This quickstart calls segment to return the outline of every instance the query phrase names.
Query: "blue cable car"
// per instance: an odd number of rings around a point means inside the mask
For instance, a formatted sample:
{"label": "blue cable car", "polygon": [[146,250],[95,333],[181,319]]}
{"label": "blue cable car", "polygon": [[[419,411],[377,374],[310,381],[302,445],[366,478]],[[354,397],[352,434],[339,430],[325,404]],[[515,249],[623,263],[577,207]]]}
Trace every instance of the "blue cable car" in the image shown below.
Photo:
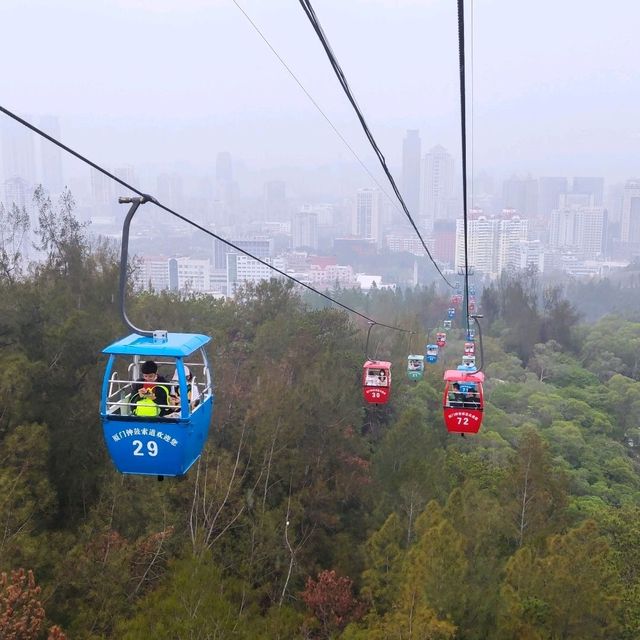
{"label": "blue cable car", "polygon": [[426,344],[426,359],[428,363],[433,364],[437,363],[439,350],[439,346],[436,344]]}
{"label": "blue cable car", "polygon": [[[183,476],[199,457],[207,437],[212,415],[214,399],[209,368],[204,346],[211,341],[208,335],[158,332],[152,337],[133,334],[110,345],[103,350],[109,357],[103,380],[100,412],[104,436],[110,455],[118,471],[127,474],[162,476]],[[175,374],[170,382],[166,376],[160,376],[153,383],[139,378],[142,362],[154,361],[157,370]],[[167,405],[159,405],[153,402],[142,404],[140,389],[157,386],[164,388]]]}
{"label": "blue cable car", "polygon": [[449,308],[448,309],[448,318],[451,319],[455,318],[456,312],[455,308],[453,307]]}
{"label": "blue cable car", "polygon": [[123,223],[120,262],[119,297],[121,314],[124,324],[134,333],[106,347],[103,351],[109,358],[103,379],[100,409],[103,432],[108,451],[117,470],[124,474],[153,475],[159,478],[184,476],[201,454],[208,434],[214,403],[210,369],[204,348],[212,338],[202,334],[170,333],[164,330],[142,330],[132,324],[127,315],[125,307],[127,284],[129,231],[132,219],[139,206],[147,202],[159,203],[148,194],[134,197],[121,197],[118,202],[131,205]]}

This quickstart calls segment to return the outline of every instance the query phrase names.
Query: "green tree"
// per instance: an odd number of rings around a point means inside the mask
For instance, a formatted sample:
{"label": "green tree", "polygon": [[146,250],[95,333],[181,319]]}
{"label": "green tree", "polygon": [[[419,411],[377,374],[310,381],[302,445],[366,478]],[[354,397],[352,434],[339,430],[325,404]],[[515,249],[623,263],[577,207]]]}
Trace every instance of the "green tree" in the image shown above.
{"label": "green tree", "polygon": [[498,622],[498,635],[502,638],[580,638],[589,639],[619,637],[618,615],[620,604],[619,580],[613,565],[609,546],[593,521],[587,521],[569,533],[548,537],[545,555],[536,556],[530,547],[524,547],[516,552],[507,565],[501,593],[501,605]]}

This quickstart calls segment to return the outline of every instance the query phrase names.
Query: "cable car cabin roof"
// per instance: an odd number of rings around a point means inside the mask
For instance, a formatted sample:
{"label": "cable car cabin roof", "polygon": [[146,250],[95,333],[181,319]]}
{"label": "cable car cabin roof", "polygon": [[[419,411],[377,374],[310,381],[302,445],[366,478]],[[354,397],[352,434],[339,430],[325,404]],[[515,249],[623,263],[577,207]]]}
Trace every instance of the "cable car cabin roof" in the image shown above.
{"label": "cable car cabin roof", "polygon": [[385,361],[369,360],[364,363],[364,368],[381,368],[390,369],[392,364],[391,362]]}
{"label": "cable car cabin roof", "polygon": [[457,382],[464,381],[482,383],[484,382],[484,372],[474,372],[455,370],[446,370],[444,376],[444,380],[448,382]]}
{"label": "cable car cabin roof", "polygon": [[425,356],[421,354],[417,355],[410,355],[409,354],[408,359],[413,360],[418,360],[423,361]]}
{"label": "cable car cabin roof", "polygon": [[167,340],[155,342],[153,337],[144,336],[134,333],[113,343],[103,350],[104,354],[153,356],[186,357],[210,342],[211,338],[205,335],[199,334],[175,333],[167,333]]}

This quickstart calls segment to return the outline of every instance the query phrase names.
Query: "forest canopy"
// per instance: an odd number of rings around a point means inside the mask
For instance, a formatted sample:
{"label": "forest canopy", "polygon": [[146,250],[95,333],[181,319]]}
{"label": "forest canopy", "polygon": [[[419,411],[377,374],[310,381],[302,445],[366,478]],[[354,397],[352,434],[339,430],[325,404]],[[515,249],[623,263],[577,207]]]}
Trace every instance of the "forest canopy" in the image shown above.
{"label": "forest canopy", "polygon": [[[513,274],[484,289],[481,301],[487,382],[484,424],[477,437],[449,436],[442,423],[442,363],[432,366],[418,384],[405,379],[408,337],[389,331],[375,332],[374,351],[394,363],[393,396],[388,408],[364,408],[359,387],[367,328],[340,310],[310,305],[288,284],[275,280],[247,288],[233,300],[130,291],[130,314],[140,326],[208,334],[216,394],[214,418],[203,455],[183,482],[118,475],[107,456],[98,413],[104,347],[124,334],[116,299],[118,266],[113,246],[90,238],[75,217],[71,193],[54,204],[39,190],[37,228],[20,209],[0,209],[0,433],[1,441],[0,636],[10,638],[264,638],[424,639],[547,638],[640,638],[640,477],[638,473],[640,390],[640,323],[612,314],[588,325],[561,288],[542,288],[534,273]],[[393,291],[334,291],[336,298],[382,321],[414,330],[420,350],[446,314],[447,292],[420,287]],[[453,332],[444,360],[453,366],[462,352],[463,334]],[[28,263],[25,241],[33,233],[41,259]]]}

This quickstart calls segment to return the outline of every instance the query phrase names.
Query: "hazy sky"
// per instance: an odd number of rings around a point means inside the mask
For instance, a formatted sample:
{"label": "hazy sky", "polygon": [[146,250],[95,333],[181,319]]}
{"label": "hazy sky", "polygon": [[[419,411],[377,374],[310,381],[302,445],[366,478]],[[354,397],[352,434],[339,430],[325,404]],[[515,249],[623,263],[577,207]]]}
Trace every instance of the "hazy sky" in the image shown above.
{"label": "hazy sky", "polygon": [[[257,167],[321,163],[350,159],[350,155],[231,0],[4,0],[0,1],[2,104],[24,115],[56,114],[61,117],[62,133],[68,143],[101,162],[211,165],[218,151],[226,150]],[[536,175],[603,175],[612,180],[640,175],[640,37],[640,3],[632,0],[476,0],[473,7],[473,109],[475,167],[500,172],[529,171]],[[459,155],[459,117],[456,0],[315,0],[315,8],[370,125],[391,162],[397,165],[405,128],[420,128],[424,151],[438,142]],[[297,0],[238,0],[362,157],[373,168],[374,162],[349,106]]]}

